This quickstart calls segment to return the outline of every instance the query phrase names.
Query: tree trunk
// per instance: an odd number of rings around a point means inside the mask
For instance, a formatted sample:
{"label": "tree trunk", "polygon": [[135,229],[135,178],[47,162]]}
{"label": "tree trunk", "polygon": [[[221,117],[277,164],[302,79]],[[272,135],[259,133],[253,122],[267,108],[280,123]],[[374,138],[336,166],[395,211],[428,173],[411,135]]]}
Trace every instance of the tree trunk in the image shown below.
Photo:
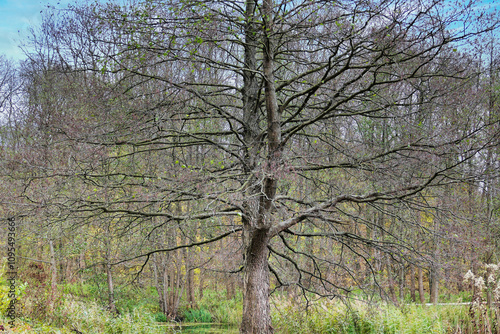
{"label": "tree trunk", "polygon": [[194,270],[190,269],[187,272],[186,282],[187,288],[187,298],[188,300],[189,308],[196,308],[196,302],[194,292]]}
{"label": "tree trunk", "polygon": [[160,281],[160,278],[158,272],[158,266],[156,256],[156,252],[153,256],[152,267],[153,267],[154,283],[156,290],[158,294],[158,300],[160,309],[162,313],[166,314],[162,285]]}
{"label": "tree trunk", "polygon": [[[67,265],[65,266],[65,263],[61,260],[60,259],[59,263],[59,267],[60,277],[59,276],[60,283],[61,283],[65,282],[66,278],[66,272],[65,268]],[[66,263],[70,261],[63,255],[63,244],[62,240],[60,240],[58,245],[58,249],[60,256],[61,259],[65,259],[66,259]]]}
{"label": "tree trunk", "polygon": [[246,245],[245,254],[244,288],[243,309],[243,316],[240,331],[241,334],[261,334],[272,333],[269,297],[269,275],[268,258],[269,252],[268,247],[269,238],[267,230],[261,230],[255,229],[249,233],[248,245]]}
{"label": "tree trunk", "polygon": [[423,282],[423,271],[421,267],[418,267],[418,285],[420,302],[421,304],[425,304],[425,300]]}
{"label": "tree trunk", "polygon": [[227,275],[226,276],[226,299],[229,300],[234,298],[235,294],[235,283],[233,277],[229,274]]}
{"label": "tree trunk", "polygon": [[[194,287],[194,271],[192,267],[191,260],[189,252],[191,251],[184,247],[183,254],[185,266],[186,276],[185,281],[186,279],[186,296],[188,304],[188,308],[194,308],[195,306]],[[184,237],[184,244],[188,244],[188,240],[187,237]]]}
{"label": "tree trunk", "polygon": [[84,274],[83,276],[83,271],[86,267],[86,263],[85,254],[86,250],[81,250],[79,254],[78,263],[78,275],[80,282],[83,280]]}
{"label": "tree trunk", "polygon": [[199,278],[198,295],[199,300],[201,300],[203,298],[204,286],[204,276],[202,271],[200,271]]}
{"label": "tree trunk", "polygon": [[405,299],[405,271],[404,266],[402,263],[400,266],[399,286],[399,299],[404,305]]}
{"label": "tree trunk", "polygon": [[395,305],[399,305],[398,300],[395,293],[395,283],[393,277],[391,262],[389,258],[387,258],[386,263],[387,277],[388,281],[388,285],[389,295],[392,301]]}
{"label": "tree trunk", "polygon": [[[260,94],[259,81],[255,73],[260,71],[257,61],[256,46],[262,43],[264,48],[262,63],[265,109],[267,118],[267,159],[263,164],[265,177],[261,185],[257,183],[252,187],[248,189],[249,201],[243,204],[247,209],[243,219],[244,263],[243,314],[240,330],[240,334],[267,334],[272,332],[269,297],[270,280],[268,258],[269,254],[268,245],[270,237],[271,220],[277,186],[276,167],[281,165],[282,144],[281,139],[281,116],[277,100],[274,73],[274,59],[275,53],[274,40],[273,4],[271,0],[264,0],[261,7],[257,5],[255,1],[250,0],[245,2],[246,8],[245,15],[246,19],[245,34],[245,61],[243,99],[243,118],[245,126],[245,130],[243,135],[246,146],[245,159],[246,170],[251,176],[259,168],[256,162],[259,157],[259,142],[262,143],[261,135],[260,112],[258,105]],[[256,40],[261,27],[266,27],[261,41]],[[255,17],[258,12],[262,15],[260,20]]]}
{"label": "tree trunk", "polygon": [[409,274],[410,278],[409,282],[411,299],[414,304],[416,301],[415,281],[415,273],[414,268],[412,264],[410,264],[409,268],[410,273]]}
{"label": "tree trunk", "polygon": [[111,266],[109,259],[107,259],[106,268],[107,281],[108,289],[108,307],[110,312],[114,314],[118,313],[117,312],[116,306],[114,298],[114,288],[112,275]]}
{"label": "tree trunk", "polygon": [[169,306],[170,305],[168,292],[171,279],[170,281],[167,268],[164,264],[163,267],[163,285],[162,283],[163,292],[162,290],[164,304],[163,308],[166,315],[170,315],[170,311]]}
{"label": "tree trunk", "polygon": [[49,240],[50,254],[51,274],[51,286],[52,294],[55,295],[57,287],[57,266],[56,261],[54,248],[53,244],[53,240]]}
{"label": "tree trunk", "polygon": [[431,278],[432,278],[430,290],[430,303],[437,304],[438,302],[439,288],[439,276],[438,267],[433,265],[431,269]]}

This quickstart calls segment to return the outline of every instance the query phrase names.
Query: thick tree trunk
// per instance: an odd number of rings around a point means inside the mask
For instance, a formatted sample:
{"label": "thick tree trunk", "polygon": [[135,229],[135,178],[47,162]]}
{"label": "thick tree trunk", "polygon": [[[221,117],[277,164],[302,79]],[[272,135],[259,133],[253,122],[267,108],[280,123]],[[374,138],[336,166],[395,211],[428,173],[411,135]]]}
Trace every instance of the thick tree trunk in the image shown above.
{"label": "thick tree trunk", "polygon": [[267,230],[254,230],[249,233],[245,253],[244,293],[243,308],[243,316],[240,331],[241,334],[261,334],[272,333],[269,297],[269,276],[268,257],[269,253],[268,248],[269,236]]}
{"label": "thick tree trunk", "polygon": [[[247,208],[243,220],[243,237],[245,247],[243,315],[240,330],[241,334],[265,334],[272,333],[269,298],[269,269],[268,258],[269,254],[268,245],[270,239],[273,213],[277,186],[276,168],[280,166],[282,150],[281,135],[281,116],[276,95],[274,72],[274,60],[275,52],[274,41],[273,4],[271,0],[264,0],[261,7],[257,5],[255,1],[251,0],[246,2],[245,49],[245,61],[243,97],[243,118],[245,126],[243,136],[246,147],[245,154],[245,169],[250,175],[260,168],[257,163],[263,143],[261,135],[260,109],[258,105],[260,94],[260,80],[256,73],[260,71],[257,61],[257,45],[263,44],[263,56],[262,63],[265,104],[267,120],[267,160],[263,163],[265,176],[264,180],[247,189],[249,200],[243,205]],[[256,40],[260,31],[265,31],[261,41]],[[261,20],[256,18],[257,12],[262,15]]]}

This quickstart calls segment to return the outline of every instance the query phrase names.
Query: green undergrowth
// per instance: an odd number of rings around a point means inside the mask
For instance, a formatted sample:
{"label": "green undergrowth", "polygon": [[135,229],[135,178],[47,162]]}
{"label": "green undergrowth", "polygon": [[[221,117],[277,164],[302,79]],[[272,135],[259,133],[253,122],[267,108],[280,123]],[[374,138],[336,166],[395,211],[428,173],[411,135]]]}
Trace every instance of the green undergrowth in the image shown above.
{"label": "green undergrowth", "polygon": [[[157,291],[153,288],[146,288],[138,289],[130,285],[125,287],[119,286],[116,287],[114,293],[116,306],[120,311],[131,312],[138,307],[142,307],[150,309],[157,307]],[[107,291],[103,286],[86,283],[67,283],[61,286],[61,289],[64,295],[70,295],[80,300],[99,300],[103,301],[108,299]]]}
{"label": "green undergrowth", "polygon": [[[336,300],[321,300],[311,304],[307,309],[298,300],[287,295],[273,295],[271,299],[271,309],[274,332],[283,334],[310,333],[396,334],[429,333],[472,333],[472,326],[467,305],[425,306],[409,304],[399,308],[383,302],[375,303],[352,302],[348,305]],[[115,316],[105,309],[101,298],[95,298],[99,291],[91,285],[66,285],[60,291],[60,295],[57,299],[42,298],[46,305],[43,313],[32,311],[41,298],[35,299],[28,293],[22,297],[22,310],[26,319],[19,316],[16,322],[16,333],[58,333],[62,334],[80,332],[88,334],[99,333],[121,334],[136,333],[167,334],[174,331],[173,325],[165,315],[159,311],[154,291],[143,291],[135,296],[132,289],[120,291],[121,298],[117,303],[120,314]],[[239,326],[242,315],[242,295],[238,292],[234,298],[228,299],[225,290],[206,289],[194,308],[181,307],[180,313],[185,323],[213,323],[222,324],[234,329]],[[466,299],[465,295],[456,297],[454,301]],[[5,325],[8,320],[4,316],[0,321]],[[41,315],[36,318],[29,315]]]}
{"label": "green undergrowth", "polygon": [[[53,313],[51,324],[41,321],[36,321],[20,318],[16,319],[15,328],[15,333],[58,333],[62,334],[80,332],[88,334],[98,334],[102,333],[109,334],[163,334],[173,332],[169,327],[159,325],[155,320],[152,313],[149,310],[138,307],[131,312],[124,312],[117,316],[112,315],[105,309],[95,302],[75,300],[67,297]],[[6,324],[8,320],[3,316],[2,323]]]}
{"label": "green undergrowth", "polygon": [[233,298],[229,299],[226,296],[226,290],[210,290],[208,289],[204,291],[203,296],[197,303],[197,309],[188,310],[184,314],[187,321],[192,321],[190,317],[195,315],[199,315],[198,319],[204,314],[204,320],[207,320],[209,315],[211,317],[211,321],[205,321],[193,320],[193,322],[212,322],[236,326],[240,325],[242,314],[242,297],[241,293],[237,293]]}
{"label": "green undergrowth", "polygon": [[409,334],[432,333],[468,333],[470,329],[470,322],[468,313],[469,307],[465,305],[433,306],[423,306],[412,304],[399,308],[385,303],[373,304],[358,302],[348,305],[334,301],[321,301],[314,304],[305,311],[303,307],[294,303],[290,299],[275,297],[273,301],[272,315],[274,327],[278,333],[308,333],[385,334],[393,334],[402,333]]}
{"label": "green undergrowth", "polygon": [[190,309],[184,312],[184,321],[189,322],[193,322],[208,323],[212,322],[212,316],[210,312],[203,308],[199,309]]}

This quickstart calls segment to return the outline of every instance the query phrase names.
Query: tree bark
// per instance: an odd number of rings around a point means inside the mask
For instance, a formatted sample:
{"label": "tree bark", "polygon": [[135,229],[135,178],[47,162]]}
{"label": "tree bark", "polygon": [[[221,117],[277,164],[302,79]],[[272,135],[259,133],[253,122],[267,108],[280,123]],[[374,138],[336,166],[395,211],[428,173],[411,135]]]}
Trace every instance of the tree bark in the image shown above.
{"label": "tree bark", "polygon": [[117,312],[116,306],[114,298],[114,288],[112,275],[111,266],[109,259],[107,259],[106,268],[107,281],[108,289],[108,307],[110,312],[116,314]]}
{"label": "tree bark", "polygon": [[203,298],[204,290],[204,276],[202,272],[200,270],[199,278],[198,295],[199,300],[201,300]]}
{"label": "tree bark", "polygon": [[405,299],[405,270],[404,265],[401,264],[400,267],[399,286],[399,299],[404,305]]}
{"label": "tree bark", "polygon": [[418,285],[420,302],[421,304],[425,304],[425,300],[423,282],[423,271],[421,267],[418,267]]}
{"label": "tree bark", "polygon": [[438,273],[439,268],[437,266],[433,265],[431,269],[431,273],[430,274],[432,279],[431,283],[430,292],[430,302],[434,304],[438,304],[439,288],[439,271]]}
{"label": "tree bark", "polygon": [[158,272],[158,266],[157,261],[156,254],[157,253],[153,254],[153,262],[152,260],[153,274],[154,284],[158,294],[158,300],[160,309],[162,313],[166,314],[165,304],[164,299],[162,286]]}
{"label": "tree bark", "polygon": [[269,275],[268,258],[269,252],[268,248],[269,236],[267,230],[255,229],[249,233],[248,243],[245,250],[244,294],[243,303],[243,316],[240,331],[241,334],[259,334],[272,333],[269,297]]}
{"label": "tree bark", "polygon": [[415,272],[414,268],[412,264],[409,265],[409,269],[410,273],[409,274],[410,278],[409,282],[411,299],[414,304],[416,301],[415,279]]}
{"label": "tree bark", "polygon": [[[184,247],[183,254],[186,274],[185,281],[185,285],[187,290],[186,292],[186,296],[188,304],[188,308],[195,308],[194,285],[194,273],[191,262],[190,254],[188,253],[191,251]],[[187,245],[188,241],[187,237],[184,237],[184,243]]]}
{"label": "tree bark", "polygon": [[50,252],[51,273],[51,290],[53,295],[55,294],[57,287],[57,266],[55,257],[55,253],[53,244],[53,240],[49,240]]}
{"label": "tree bark", "polygon": [[234,298],[235,294],[235,283],[233,277],[230,275],[226,275],[226,299],[229,300]]}
{"label": "tree bark", "polygon": [[269,298],[269,268],[268,259],[269,253],[268,246],[270,235],[272,203],[275,197],[277,182],[273,171],[279,164],[281,156],[281,134],[279,113],[275,89],[273,53],[274,47],[271,40],[272,30],[272,4],[270,0],[264,0],[262,4],[262,19],[266,29],[265,36],[263,41],[257,41],[256,36],[262,25],[255,16],[258,11],[255,1],[250,0],[246,2],[245,51],[245,62],[243,96],[243,116],[245,127],[243,135],[245,144],[245,171],[250,174],[260,167],[256,163],[262,143],[260,117],[258,105],[260,87],[258,77],[254,74],[258,72],[256,46],[264,41],[265,45],[263,64],[266,114],[267,114],[267,161],[264,165],[266,176],[261,185],[257,183],[245,189],[249,199],[244,203],[245,211],[243,217],[244,266],[243,309],[243,315],[240,330],[240,334],[261,334],[272,333]]}

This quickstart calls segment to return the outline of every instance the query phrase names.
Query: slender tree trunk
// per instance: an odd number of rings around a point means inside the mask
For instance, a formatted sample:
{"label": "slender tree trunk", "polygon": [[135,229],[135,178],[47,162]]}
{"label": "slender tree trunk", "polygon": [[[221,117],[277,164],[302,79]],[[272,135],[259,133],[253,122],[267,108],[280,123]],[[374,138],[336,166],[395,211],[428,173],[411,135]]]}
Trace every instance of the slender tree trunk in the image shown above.
{"label": "slender tree trunk", "polygon": [[410,277],[409,281],[410,287],[410,293],[412,302],[415,303],[416,301],[415,281],[415,272],[414,267],[411,263],[409,266],[409,271],[410,271],[409,275]]}
{"label": "slender tree trunk", "polygon": [[[59,263],[59,269],[60,275],[59,279],[62,284],[65,281],[66,277],[65,265],[64,261],[60,260]],[[65,257],[63,255],[63,244],[62,240],[60,240],[58,245],[58,249],[60,256],[61,259],[65,259]],[[65,261],[69,262],[69,260],[67,260]]]}
{"label": "slender tree trunk", "polygon": [[199,297],[198,295],[199,300],[203,298],[204,288],[204,279],[203,272],[200,271],[199,280],[198,293]]}
{"label": "slender tree trunk", "polygon": [[246,246],[245,257],[244,288],[243,311],[243,316],[240,331],[241,334],[264,334],[272,332],[270,312],[269,293],[269,275],[268,258],[269,252],[267,247],[269,240],[268,231],[255,229],[249,233],[250,235]]}
{"label": "slender tree trunk", "polygon": [[111,264],[108,258],[105,266],[106,270],[107,279],[108,291],[108,307],[110,311],[111,312],[115,314],[117,313],[116,304],[115,305],[114,294],[114,289],[112,273],[111,268]]}
{"label": "slender tree trunk", "polygon": [[190,268],[187,272],[186,282],[187,288],[187,295],[188,303],[190,308],[195,308],[196,306],[196,302],[194,292],[194,271]]}
{"label": "slender tree trunk", "polygon": [[78,260],[78,276],[81,282],[83,278],[83,269],[87,268],[86,267],[85,252],[85,250],[81,250]]}
{"label": "slender tree trunk", "polygon": [[438,303],[439,291],[439,271],[438,273],[439,268],[435,265],[432,265],[430,274],[432,281],[431,279],[430,296],[430,303],[436,304]]}
{"label": "slender tree trunk", "polygon": [[396,298],[395,287],[396,283],[394,282],[392,270],[391,262],[389,258],[387,258],[386,261],[387,281],[389,293],[389,296],[392,301],[395,305],[399,305],[397,297]]}
{"label": "slender tree trunk", "polygon": [[423,283],[423,271],[421,267],[418,267],[418,285],[420,302],[421,304],[425,304],[424,288]]}
{"label": "slender tree trunk", "polygon": [[229,301],[231,299],[235,296],[235,283],[233,277],[230,275],[226,275],[226,280],[225,278],[226,284],[226,297]]}
{"label": "slender tree trunk", "polygon": [[405,301],[405,271],[404,266],[402,263],[400,266],[399,285],[399,299],[403,304]]}
{"label": "slender tree trunk", "polygon": [[167,315],[172,315],[170,314],[169,303],[169,296],[168,292],[170,280],[168,276],[168,271],[165,265],[163,268],[163,285],[162,283],[163,290],[162,295],[163,293],[163,298],[164,304],[163,309],[164,307],[164,313]]}
{"label": "slender tree trunk", "polygon": [[[194,287],[193,283],[194,279],[193,276],[194,274],[189,253],[191,251],[184,247],[183,254],[184,259],[186,276],[185,280],[186,284],[185,283],[186,289],[186,296],[188,304],[188,308],[195,308]],[[188,240],[186,236],[184,239],[184,244],[188,244]]]}
{"label": "slender tree trunk", "polygon": [[160,282],[160,278],[158,272],[158,266],[156,256],[156,254],[153,254],[153,259],[152,263],[154,279],[154,283],[156,290],[158,294],[158,300],[160,309],[162,313],[166,314],[165,304],[164,301],[163,294],[162,285]]}
{"label": "slender tree trunk", "polygon": [[55,253],[54,249],[53,240],[51,239],[49,240],[50,254],[51,274],[51,286],[52,294],[55,295],[57,287],[57,267]]}

